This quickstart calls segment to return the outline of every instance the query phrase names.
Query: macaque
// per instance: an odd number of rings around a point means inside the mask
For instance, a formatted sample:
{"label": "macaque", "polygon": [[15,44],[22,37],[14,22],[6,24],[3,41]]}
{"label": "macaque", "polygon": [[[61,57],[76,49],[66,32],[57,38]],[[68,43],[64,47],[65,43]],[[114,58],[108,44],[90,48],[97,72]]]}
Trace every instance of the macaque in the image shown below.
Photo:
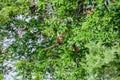
{"label": "macaque", "polygon": [[75,43],[71,46],[73,47],[73,51],[77,54],[79,51],[79,50]]}
{"label": "macaque", "polygon": [[59,34],[57,31],[57,43],[61,44],[62,42],[63,44],[63,38],[62,40],[63,34]]}
{"label": "macaque", "polygon": [[65,43],[63,41],[63,37],[65,33],[59,34],[57,31],[57,36],[56,43],[49,47],[44,49],[44,51],[55,48],[55,47],[60,46],[58,45]]}
{"label": "macaque", "polygon": [[89,0],[89,4],[85,6],[87,7],[86,10],[87,15],[88,14],[92,14],[93,12],[93,8],[94,6],[92,0]]}
{"label": "macaque", "polygon": [[93,13],[93,9],[91,8],[87,8],[86,11],[87,14],[92,14]]}

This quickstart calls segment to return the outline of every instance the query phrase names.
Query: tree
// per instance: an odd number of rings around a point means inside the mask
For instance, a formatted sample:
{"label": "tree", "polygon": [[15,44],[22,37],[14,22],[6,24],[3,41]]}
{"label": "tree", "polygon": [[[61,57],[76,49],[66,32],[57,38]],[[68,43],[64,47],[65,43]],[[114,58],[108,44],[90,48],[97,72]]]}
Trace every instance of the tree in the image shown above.
{"label": "tree", "polygon": [[[114,3],[110,2],[109,7],[109,11],[105,8],[101,0],[99,0],[99,4],[93,8],[92,14],[88,14],[86,10],[87,6],[89,6],[89,0],[80,0],[84,2],[83,3],[79,5],[79,0],[52,0],[46,1],[38,0],[38,2],[30,0],[12,0],[8,2],[0,2],[0,30],[1,28],[0,40],[4,40],[4,36],[8,39],[14,38],[10,45],[7,49],[3,50],[3,46],[1,46],[1,50],[2,54],[0,56],[0,61],[2,65],[5,60],[11,59],[13,60],[17,60],[16,67],[19,73],[23,79],[34,80],[42,80],[47,78],[48,74],[52,80],[95,80],[104,79],[115,80],[120,78],[119,76],[120,52],[119,50],[120,46],[120,36],[119,38],[120,31],[119,24],[120,7],[119,0]],[[62,40],[62,43],[55,45],[58,41],[57,40],[58,38]],[[82,13],[77,11],[81,9],[80,5],[83,7]],[[6,66],[0,65],[4,68]],[[2,71],[0,74],[3,74]]]}

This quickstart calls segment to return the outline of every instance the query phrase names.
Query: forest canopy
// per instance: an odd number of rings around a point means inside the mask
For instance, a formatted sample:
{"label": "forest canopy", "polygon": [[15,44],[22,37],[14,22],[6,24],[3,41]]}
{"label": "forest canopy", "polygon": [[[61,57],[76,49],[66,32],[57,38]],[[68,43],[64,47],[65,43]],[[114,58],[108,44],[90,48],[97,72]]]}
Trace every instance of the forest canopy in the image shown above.
{"label": "forest canopy", "polygon": [[[18,73],[16,77],[13,78],[16,80],[18,76],[22,76],[20,80],[46,80],[50,77],[50,80],[120,80],[120,22],[120,0],[0,0],[0,79],[4,79],[5,71],[6,67],[4,64],[5,61],[14,61],[15,63],[14,65]],[[12,70],[12,67],[11,67],[6,70]]]}

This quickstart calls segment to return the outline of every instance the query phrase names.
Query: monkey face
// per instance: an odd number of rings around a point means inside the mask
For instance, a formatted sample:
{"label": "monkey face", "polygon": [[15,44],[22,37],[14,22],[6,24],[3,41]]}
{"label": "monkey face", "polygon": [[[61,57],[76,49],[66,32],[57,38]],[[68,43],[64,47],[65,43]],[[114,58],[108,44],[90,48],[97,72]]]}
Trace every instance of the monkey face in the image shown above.
{"label": "monkey face", "polygon": [[87,14],[92,14],[93,13],[93,9],[92,8],[88,8],[86,11]]}

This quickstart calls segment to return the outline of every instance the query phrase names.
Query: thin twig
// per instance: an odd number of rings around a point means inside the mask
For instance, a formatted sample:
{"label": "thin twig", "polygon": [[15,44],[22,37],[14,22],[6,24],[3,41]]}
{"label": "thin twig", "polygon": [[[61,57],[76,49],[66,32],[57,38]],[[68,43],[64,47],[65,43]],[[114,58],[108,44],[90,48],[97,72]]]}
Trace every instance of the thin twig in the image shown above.
{"label": "thin twig", "polygon": [[55,48],[56,47],[60,44],[57,43],[49,47],[44,49],[44,51]]}

